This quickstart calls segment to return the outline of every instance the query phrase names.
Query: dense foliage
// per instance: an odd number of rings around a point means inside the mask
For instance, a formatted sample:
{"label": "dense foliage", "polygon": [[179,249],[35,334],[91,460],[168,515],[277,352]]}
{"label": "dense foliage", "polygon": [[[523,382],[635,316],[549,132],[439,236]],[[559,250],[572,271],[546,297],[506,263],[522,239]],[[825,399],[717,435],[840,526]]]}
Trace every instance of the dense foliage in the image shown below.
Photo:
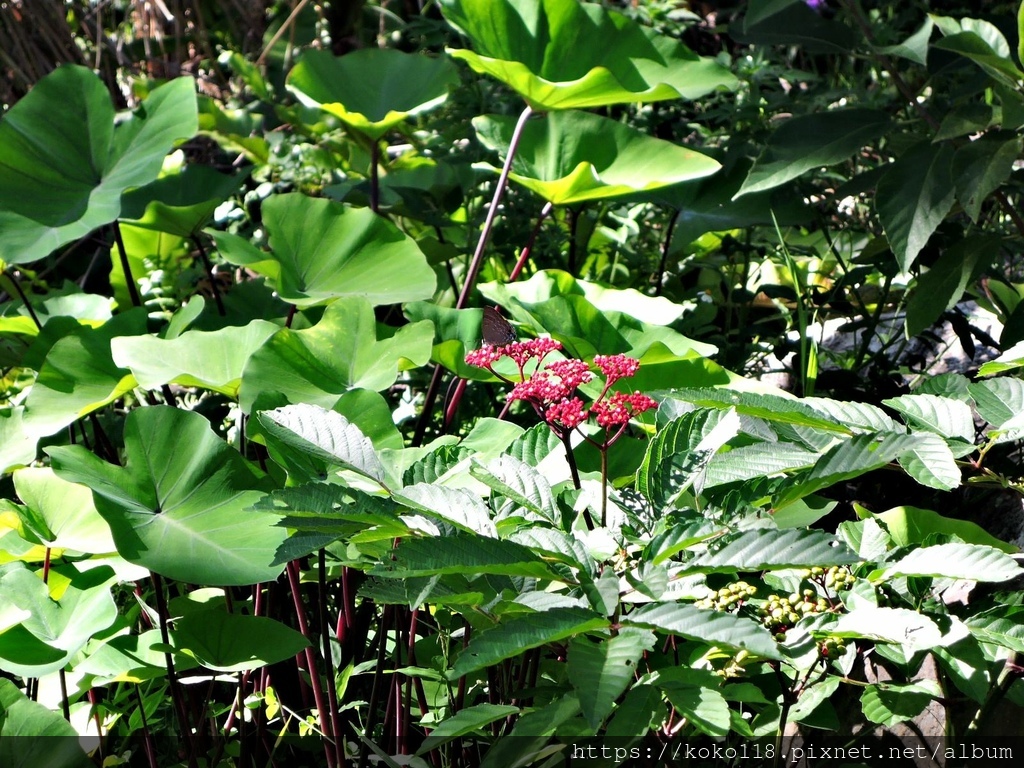
{"label": "dense foliage", "polygon": [[542,766],[783,764],[814,749],[841,748],[858,765],[889,747],[926,747],[954,765],[957,745],[1024,747],[1011,725],[1023,703],[1024,604],[1014,535],[975,513],[996,503],[1018,511],[1024,488],[1024,285],[1021,281],[1024,12],[1014,3],[752,0],[742,3],[516,0],[248,3],[46,0],[0,4],[5,110],[0,121],[0,473],[0,765],[111,765]]}

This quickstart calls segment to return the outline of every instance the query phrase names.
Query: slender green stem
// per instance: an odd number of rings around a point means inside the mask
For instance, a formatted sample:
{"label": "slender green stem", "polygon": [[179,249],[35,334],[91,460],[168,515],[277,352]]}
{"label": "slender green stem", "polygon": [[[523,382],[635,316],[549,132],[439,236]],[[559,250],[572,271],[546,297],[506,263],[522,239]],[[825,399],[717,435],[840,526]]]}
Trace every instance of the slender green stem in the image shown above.
{"label": "slender green stem", "polygon": [[142,306],[142,301],[133,277],[122,235],[118,221],[115,220],[112,224],[115,240],[123,273],[125,278],[126,284],[133,306],[137,307]]}

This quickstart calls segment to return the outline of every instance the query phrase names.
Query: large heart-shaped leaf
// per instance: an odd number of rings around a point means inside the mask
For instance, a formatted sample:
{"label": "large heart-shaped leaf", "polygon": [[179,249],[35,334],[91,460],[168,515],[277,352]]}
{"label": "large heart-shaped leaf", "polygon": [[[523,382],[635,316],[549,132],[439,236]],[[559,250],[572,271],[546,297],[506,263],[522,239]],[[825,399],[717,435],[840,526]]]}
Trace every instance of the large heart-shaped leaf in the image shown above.
{"label": "large heart-shaped leaf", "polygon": [[347,296],[359,296],[376,305],[398,303],[431,297],[436,287],[436,276],[414,241],[389,222],[368,209],[358,209],[329,200],[311,198],[301,194],[283,194],[268,200],[263,207],[263,215],[273,253],[265,254],[240,237],[211,230],[223,258],[267,276],[282,299],[299,307],[309,307]]}
{"label": "large heart-shaped leaf", "polygon": [[447,97],[450,88],[458,82],[458,76],[450,60],[402,52],[395,49],[365,48],[339,57],[322,50],[308,50],[288,75],[288,84],[302,103],[319,108],[341,120],[346,126],[373,139],[377,139],[409,117],[417,115],[439,106]]}
{"label": "large heart-shaped leaf", "polygon": [[[589,113],[573,111],[553,113],[526,123],[512,166],[511,178],[554,204],[565,205],[595,200],[622,197],[712,175],[721,165],[712,158],[681,146],[651,137],[621,123]],[[509,117],[482,116],[472,120],[477,135],[485,146],[506,156],[516,121]],[[498,168],[486,166],[498,173]]]}
{"label": "large heart-shaped leaf", "polygon": [[599,5],[568,0],[440,0],[443,15],[469,38],[474,50],[448,50],[453,57],[466,61],[475,71],[493,76],[520,94],[534,108],[547,110],[596,107],[619,103],[647,102],[681,98],[695,99],[721,87],[733,88],[738,83],[731,73],[712,59],[699,57],[675,39],[665,37]]}
{"label": "large heart-shaped leaf", "polygon": [[160,171],[164,157],[176,142],[194,136],[198,126],[195,90],[192,78],[179,78],[155,90],[131,118],[114,126],[114,109],[104,83],[89,70],[79,66],[63,66],[44,78],[0,120],[0,203],[0,259],[9,263],[31,262],[117,218],[121,211],[121,195],[126,189],[151,183]]}
{"label": "large heart-shaped leaf", "polygon": [[197,413],[161,406],[134,410],[126,419],[124,441],[127,460],[125,467],[108,464],[78,445],[48,448],[55,471],[62,478],[91,487],[97,509],[110,525],[119,554],[125,559],[167,577],[206,585],[242,585],[275,579],[284,567],[272,565],[276,550],[286,537],[286,530],[277,526],[278,515],[250,510],[269,487],[263,476],[212,431],[207,420]]}
{"label": "large heart-shaped leaf", "polygon": [[49,768],[86,768],[93,764],[83,750],[74,727],[58,713],[37,702],[30,700],[11,680],[0,680],[0,765],[16,768],[23,766],[45,766]]}
{"label": "large heart-shaped leaf", "polygon": [[251,356],[245,368],[240,391],[240,401],[244,411],[249,412],[260,392],[278,391],[292,403],[313,403],[331,410],[343,393],[355,388],[382,390],[394,383],[399,369],[407,359],[415,366],[425,365],[430,357],[433,328],[427,321],[404,326],[390,337],[379,340],[373,309],[367,301],[352,297],[337,301],[326,309],[320,322],[312,328],[298,331],[281,329]]}
{"label": "large heart-shaped leaf", "polygon": [[277,325],[263,320],[255,320],[242,327],[228,327],[212,332],[188,331],[173,339],[162,339],[153,335],[113,338],[110,345],[113,359],[118,366],[129,369],[140,386],[153,390],[169,382],[208,389],[233,397],[237,397],[244,368],[250,356],[280,329]]}
{"label": "large heart-shaped leaf", "polygon": [[216,208],[237,191],[248,174],[225,175],[207,166],[190,165],[177,172],[163,177],[145,186],[126,193],[122,200],[122,218],[141,228],[152,229],[184,237],[190,237],[199,231],[211,218]]}

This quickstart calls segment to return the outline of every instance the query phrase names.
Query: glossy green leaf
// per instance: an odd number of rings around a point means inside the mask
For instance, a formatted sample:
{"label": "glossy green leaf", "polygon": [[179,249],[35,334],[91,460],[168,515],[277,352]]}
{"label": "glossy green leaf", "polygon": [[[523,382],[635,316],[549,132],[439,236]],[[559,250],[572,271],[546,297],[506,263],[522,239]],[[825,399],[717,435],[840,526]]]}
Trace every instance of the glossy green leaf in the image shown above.
{"label": "glossy green leaf", "polygon": [[990,643],[1010,649],[1019,653],[1024,653],[1024,609],[1020,606],[1000,606],[975,616],[968,617],[965,622],[972,634],[982,642]]}
{"label": "glossy green leaf", "polygon": [[516,656],[529,649],[556,642],[578,635],[607,628],[609,621],[586,610],[574,608],[556,608],[552,610],[534,613],[507,621],[472,638],[468,646],[459,655],[447,676],[452,680]]}
{"label": "glossy green leaf", "polygon": [[1024,575],[1024,571],[1013,558],[993,547],[975,544],[949,543],[912,550],[899,560],[885,567],[879,578],[891,579],[900,576],[926,576],[990,582],[1006,581]]}
{"label": "glossy green leaf", "polygon": [[110,567],[95,568],[83,573],[72,570],[67,571],[67,585],[57,600],[51,595],[48,586],[22,563],[10,563],[0,567],[0,614],[10,605],[28,613],[17,628],[0,633],[0,669],[24,677],[36,677],[49,674],[65,667],[69,660],[97,633],[110,627],[116,621],[118,613],[110,587],[115,578]]}
{"label": "glossy green leaf", "polygon": [[1001,32],[990,22],[973,19],[963,19],[964,31],[950,34],[933,44],[935,48],[954,52],[974,62],[996,81],[1008,87],[1017,88],[1023,79],[1024,75],[1009,56],[1009,47]]}
{"label": "glossy green leaf", "polygon": [[146,185],[126,192],[123,197],[121,219],[136,227],[161,231],[185,238],[195,235],[209,222],[217,208],[238,191],[245,180],[247,174],[226,175],[204,165],[187,165],[178,172],[166,175]]}
{"label": "glossy green leaf", "polygon": [[493,722],[507,718],[520,712],[519,707],[514,706],[484,703],[464,708],[445,720],[426,737],[416,753],[422,755],[434,749],[459,737],[476,732]]}
{"label": "glossy green leaf", "polygon": [[929,43],[934,27],[934,21],[929,17],[924,22],[920,28],[901,43],[893,45],[878,47],[876,51],[884,56],[893,56],[906,59],[922,66],[927,66],[927,58]]}
{"label": "glossy green leaf", "polygon": [[957,465],[953,454],[945,440],[934,434],[918,434],[914,446],[898,458],[899,464],[911,477],[924,486],[944,491],[949,491],[961,486],[961,470]]}
{"label": "glossy green leaf", "polygon": [[48,75],[4,115],[0,125],[0,203],[0,260],[15,264],[38,260],[62,245],[79,238],[117,218],[121,212],[121,194],[127,189],[154,181],[175,142],[194,136],[198,126],[194,80],[182,77],[154,90],[130,119],[114,125],[115,114],[108,91],[100,78],[84,67],[64,65]]}
{"label": "glossy green leaf", "polygon": [[864,605],[853,611],[840,615],[836,623],[828,628],[829,634],[840,637],[859,637],[904,646],[909,654],[922,650],[931,649],[940,643],[942,634],[935,622],[926,616],[911,610],[902,608],[873,607]]}
{"label": "glossy green leaf", "polygon": [[908,270],[931,236],[952,208],[955,198],[952,170],[953,150],[948,144],[934,145],[930,143],[919,143],[896,160],[878,183],[875,198],[876,209],[894,254],[901,270]]}
{"label": "glossy green leaf", "polygon": [[497,538],[495,525],[490,516],[490,510],[479,496],[465,489],[453,488],[425,483],[414,484],[394,493],[395,500],[413,509],[453,524],[467,532],[476,534],[482,537]]}
{"label": "glossy green leaf", "polygon": [[126,419],[124,440],[127,462],[124,467],[110,465],[79,446],[47,448],[57,476],[92,488],[97,509],[108,522],[121,557],[167,577],[202,585],[243,585],[271,580],[281,573],[282,566],[273,564],[275,552],[286,536],[275,515],[249,511],[267,488],[266,480],[233,449],[212,431],[207,420],[197,413],[161,406],[133,410]]}
{"label": "glossy green leaf", "polygon": [[297,193],[272,196],[263,206],[264,221],[269,235],[270,254],[260,251],[243,239],[211,230],[223,258],[266,276],[282,299],[301,308],[324,304],[342,297],[359,297],[375,306],[432,297],[436,284],[436,277],[416,243],[389,221],[365,208],[358,209],[329,200],[313,198]]}
{"label": "glossy green leaf", "polygon": [[0,680],[0,764],[12,768],[44,767],[49,768],[88,768],[93,764],[84,751],[74,727],[58,713],[39,703],[30,699],[10,680]]}
{"label": "glossy green leaf", "polygon": [[56,476],[51,468],[33,468],[20,469],[14,473],[13,480],[19,497],[45,524],[49,535],[43,540],[52,549],[65,549],[88,554],[110,554],[116,550],[107,522],[100,516],[93,503],[91,491],[84,486],[71,483]]}
{"label": "glossy green leaf", "polygon": [[993,427],[997,428],[1024,411],[1024,381],[1016,378],[1001,377],[969,384],[968,390],[974,402],[979,415]]}
{"label": "glossy green leaf", "polygon": [[687,604],[675,603],[661,603],[642,606],[622,617],[623,625],[646,627],[696,641],[739,650],[744,650],[764,658],[775,659],[781,658],[779,650],[770,633],[758,623],[750,619],[723,612],[700,609]]}
{"label": "glossy green leaf", "polygon": [[444,58],[432,58],[420,53],[412,54],[389,48],[363,48],[338,57],[325,50],[306,50],[299,61],[289,72],[288,83],[291,89],[304,104],[319,108],[341,120],[347,127],[376,140],[409,118],[440,106],[445,100],[450,89],[458,83],[458,76],[452,63]]}
{"label": "glossy green leaf", "polygon": [[379,563],[370,573],[376,576],[393,578],[466,573],[489,573],[514,576],[526,576],[541,579],[557,578],[542,559],[525,546],[509,541],[463,534],[458,536],[412,538],[403,540],[394,551],[392,557]]}
{"label": "glossy green leaf", "polygon": [[775,423],[789,424],[823,430],[840,434],[850,434],[851,430],[838,419],[833,420],[825,416],[817,409],[798,399],[781,395],[736,391],[732,389],[690,388],[680,388],[669,392],[667,396],[705,408],[734,409],[741,415],[759,418]]}
{"label": "glossy green leaf", "polygon": [[24,407],[0,409],[0,473],[5,473],[20,466],[27,465],[35,459],[36,455],[37,438],[25,428],[24,419]]}
{"label": "glossy green leaf", "polygon": [[757,529],[729,534],[709,543],[706,551],[687,562],[687,567],[709,572],[718,571],[734,572],[741,571],[755,571],[793,567],[806,567],[856,562],[857,556],[833,536],[817,529]]}
{"label": "glossy green leaf", "polygon": [[944,311],[952,308],[963,296],[965,291],[996,258],[1000,245],[1000,239],[994,235],[968,236],[944,250],[937,261],[919,277],[907,306],[906,332],[909,337],[916,336],[934,323]]}
{"label": "glossy green leaf", "polygon": [[739,432],[740,420],[734,410],[721,411],[706,409],[685,414],[662,428],[650,442],[637,476],[637,489],[647,497],[656,508],[671,507],[677,498],[692,485],[698,493],[703,485],[703,475],[716,452]]}
{"label": "glossy green leaf", "polygon": [[962,401],[925,394],[911,394],[885,400],[882,403],[900,412],[909,423],[945,438],[956,439],[973,442],[974,436],[974,420],[970,407]]}
{"label": "glossy green leaf", "polygon": [[506,455],[488,463],[487,468],[476,466],[471,469],[472,474],[493,490],[525,509],[536,514],[553,523],[559,519],[559,513],[551,486],[546,477],[536,469],[517,459]]}
{"label": "glossy green leaf", "polygon": [[254,320],[244,327],[225,327],[214,332],[188,331],[173,339],[162,339],[153,335],[113,338],[111,342],[112,359],[119,367],[129,369],[140,387],[156,389],[164,384],[173,383],[189,387],[197,387],[221,393],[233,398],[237,398],[243,372],[249,357],[281,328],[277,325],[263,320]]}
{"label": "glossy green leaf", "polygon": [[780,442],[774,443],[765,442],[735,448],[716,454],[708,463],[704,479],[704,488],[708,489],[725,484],[740,481],[752,480],[758,477],[774,475],[785,471],[802,469],[813,465],[818,459],[818,453],[793,444]]}
{"label": "glossy green leaf", "polygon": [[429,360],[433,330],[428,322],[405,325],[392,335],[378,340],[378,328],[372,306],[364,299],[351,297],[336,301],[326,308],[318,325],[304,330],[281,329],[250,357],[244,369],[239,397],[243,411],[250,412],[258,396],[265,392],[279,392],[291,402],[316,404],[329,409],[335,406],[343,394],[352,389],[383,390],[393,384],[402,365],[423,366]]}
{"label": "glossy green leaf", "polygon": [[886,113],[874,110],[854,108],[828,111],[787,119],[769,138],[764,149],[754,164],[734,199],[750,193],[771,189],[798,177],[809,170],[835,164],[847,160],[862,148],[885,134],[891,128],[891,120]]}
{"label": "glossy green leaf", "polygon": [[266,432],[275,439],[295,450],[318,459],[326,464],[354,471],[378,483],[382,483],[387,475],[371,441],[342,415],[315,405],[307,404],[295,404],[272,410],[259,412],[256,416]]}
{"label": "glossy green leaf", "polygon": [[861,704],[864,715],[869,721],[882,725],[888,728],[917,716],[923,712],[933,699],[943,695],[941,690],[932,680],[919,683],[902,684],[890,683],[868,685],[861,695]]}
{"label": "glossy green leaf", "polygon": [[128,370],[117,365],[111,357],[111,343],[115,337],[138,335],[145,331],[146,312],[138,309],[117,315],[98,329],[82,325],[59,340],[51,348],[25,403],[24,429],[36,437],[51,435],[82,417],[111,403],[135,387],[136,383]]}
{"label": "glossy green leaf", "polygon": [[999,540],[971,521],[947,518],[934,511],[910,506],[899,506],[878,514],[874,517],[884,525],[886,530],[897,546],[904,547],[923,543],[928,537],[936,533],[956,536],[969,544],[976,544],[990,546],[1009,554],[1016,551],[1015,547]]}
{"label": "glossy green leaf", "polygon": [[795,476],[795,481],[782,491],[775,505],[778,509],[798,499],[843,481],[848,480],[888,464],[915,446],[917,438],[911,435],[887,434],[862,434],[853,437],[830,448],[810,470]]}
{"label": "glossy green leaf", "polygon": [[441,0],[440,5],[445,18],[468,37],[474,50],[448,50],[453,57],[466,61],[472,69],[499,79],[522,96],[534,109],[545,110],[598,107],[612,104],[657,101],[682,97],[695,99],[719,88],[733,88],[738,83],[731,73],[712,59],[699,57],[675,39],[659,35],[620,14],[595,4],[566,0]]}
{"label": "glossy green leaf", "polygon": [[740,42],[757,45],[795,45],[810,53],[845,54],[855,46],[855,39],[850,29],[837,20],[825,19],[800,0],[752,0],[748,5],[747,13],[740,28],[731,32],[730,36]]}
{"label": "glossy green leaf", "polygon": [[1000,187],[1009,177],[1024,145],[1019,137],[1008,138],[998,135],[990,137],[984,136],[957,149],[952,162],[952,172],[957,198],[973,221],[978,221],[982,205],[991,193]]}
{"label": "glossy green leaf", "polygon": [[984,363],[979,370],[979,376],[989,376],[1024,367],[1024,342],[1020,342],[1006,350],[994,360]]}
{"label": "glossy green leaf", "polygon": [[299,632],[269,618],[228,613],[223,610],[214,609],[192,613],[176,619],[171,637],[176,653],[192,657],[205,667],[222,672],[238,672],[251,670],[291,658],[308,646],[309,642]]}
{"label": "glossy green leaf", "polygon": [[[514,159],[510,178],[556,205],[567,205],[602,199],[623,197],[714,174],[721,164],[707,156],[681,146],[646,135],[622,123],[585,112],[572,111],[554,113],[527,121]],[[485,146],[505,156],[511,141],[516,121],[511,118],[485,116],[472,120],[478,137]],[[500,169],[494,166],[487,166],[497,173]]]}
{"label": "glossy green leaf", "polygon": [[636,678],[638,662],[645,652],[653,647],[656,638],[652,632],[633,629],[623,631],[615,637],[594,640],[585,636],[577,636],[569,642],[566,672],[570,681],[577,692],[583,714],[590,726],[596,730],[612,712],[616,700]]}

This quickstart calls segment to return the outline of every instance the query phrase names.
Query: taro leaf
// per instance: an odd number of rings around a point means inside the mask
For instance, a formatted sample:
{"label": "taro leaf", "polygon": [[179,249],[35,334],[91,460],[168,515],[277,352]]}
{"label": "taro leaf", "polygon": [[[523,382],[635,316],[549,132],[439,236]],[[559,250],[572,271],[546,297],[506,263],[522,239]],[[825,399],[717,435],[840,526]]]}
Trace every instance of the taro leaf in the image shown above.
{"label": "taro leaf", "polygon": [[555,608],[550,610],[528,614],[502,623],[473,637],[467,647],[460,653],[448,675],[450,680],[455,680],[462,676],[490,666],[508,658],[514,657],[529,649],[556,642],[591,631],[606,629],[609,625],[607,620],[587,610],[578,608]]}
{"label": "taro leaf", "polygon": [[889,683],[868,685],[861,695],[861,704],[864,716],[869,721],[889,728],[901,722],[915,718],[923,712],[934,699],[942,696],[942,692],[932,680],[919,683],[901,684]]}
{"label": "taro leaf", "polygon": [[0,680],[0,764],[8,768],[88,768],[94,764],[85,753],[75,728],[58,713],[28,698],[11,680]]}
{"label": "taro leaf", "polygon": [[258,413],[258,420],[267,434],[277,441],[294,450],[330,465],[344,468],[355,472],[378,483],[385,481],[385,471],[370,440],[342,415],[311,404],[297,404]]}
{"label": "taro leaf", "polygon": [[448,50],[451,56],[464,60],[473,70],[495,77],[520,94],[536,110],[559,110],[683,98],[696,99],[720,87],[735,88],[736,78],[712,59],[699,57],[673,38],[665,37],[597,4],[580,3],[575,0],[441,0],[440,5],[445,18],[469,38],[474,50]]}
{"label": "taro leaf", "polygon": [[173,339],[162,339],[153,335],[114,338],[110,344],[114,364],[131,371],[139,386],[153,390],[171,382],[188,387],[197,387],[221,393],[232,398],[237,398],[243,372],[249,357],[281,328],[277,325],[263,320],[255,320],[242,327],[228,327],[212,332],[188,331]]}
{"label": "taro leaf", "polygon": [[31,509],[46,526],[45,537],[39,537],[51,548],[93,554],[109,554],[116,550],[107,522],[100,516],[93,503],[91,491],[86,487],[68,482],[56,476],[51,468],[24,468],[14,473],[13,478],[18,497]]}
{"label": "taro leaf", "polygon": [[126,467],[111,466],[79,446],[48,448],[55,471],[63,478],[92,488],[97,509],[109,524],[121,557],[169,578],[205,585],[244,585],[276,579],[284,567],[273,565],[275,552],[286,537],[286,530],[277,526],[278,515],[250,510],[268,488],[268,482],[235,451],[212,431],[207,420],[199,414],[161,406],[133,410],[126,419],[124,436]]}
{"label": "taro leaf", "polygon": [[33,461],[36,457],[37,438],[31,435],[25,427],[24,422],[24,407],[17,407],[0,410],[0,474],[5,473],[17,467],[26,465]]}
{"label": "taro leaf", "polygon": [[145,186],[126,192],[123,197],[121,218],[136,227],[155,230],[187,238],[197,234],[213,215],[216,208],[235,193],[240,187],[248,174],[225,175],[205,165],[188,165],[176,173],[167,175]]}
{"label": "taro leaf", "polygon": [[739,433],[740,420],[735,411],[704,409],[685,414],[664,427],[650,442],[637,476],[637,490],[646,496],[657,509],[671,507],[679,496],[692,485],[698,494],[701,490],[708,465],[721,447]]}
{"label": "taro leaf", "polygon": [[1004,133],[1003,138],[984,136],[974,141],[969,142],[957,150],[952,160],[952,171],[957,197],[972,220],[977,222],[984,202],[989,195],[1008,179],[1021,152],[1022,142],[1019,136],[1007,140]]}
{"label": "taro leaf", "polygon": [[411,577],[453,574],[493,574],[551,580],[557,578],[542,558],[526,547],[511,541],[461,534],[456,536],[411,538],[403,539],[393,551],[391,558],[383,559],[370,573],[375,577],[405,579]]}
{"label": "taro leaf", "polygon": [[485,726],[491,723],[520,713],[519,707],[514,706],[484,703],[461,709],[457,713],[441,722],[438,727],[432,730],[416,753],[421,755],[458,737],[477,732]]}
{"label": "taro leaf", "polygon": [[344,393],[352,389],[384,390],[395,382],[400,366],[422,366],[429,360],[433,330],[429,322],[405,325],[388,338],[377,340],[378,329],[372,306],[364,299],[349,296],[328,306],[317,326],[303,330],[281,329],[250,357],[244,369],[240,391],[240,403],[244,412],[250,412],[257,397],[264,392],[279,392],[293,403],[312,403],[328,408],[334,407]]}
{"label": "taro leaf", "polygon": [[691,605],[678,603],[660,603],[645,605],[623,616],[620,622],[625,626],[640,626],[675,635],[707,644],[745,650],[762,658],[777,659],[781,658],[780,652],[770,633],[758,623],[750,619],[727,613],[697,608]]}
{"label": "taro leaf", "polygon": [[135,387],[136,383],[128,370],[118,366],[111,357],[111,342],[115,337],[137,335],[145,332],[146,312],[142,307],[115,316],[99,328],[80,326],[59,340],[50,349],[25,403],[24,430],[37,437],[51,435],[82,417],[107,405]]}
{"label": "taro leaf", "polygon": [[5,114],[0,124],[0,204],[0,259],[10,264],[32,262],[116,219],[121,212],[121,194],[128,188],[148,184],[159,175],[164,158],[176,142],[194,136],[198,126],[194,80],[182,77],[154,90],[130,119],[114,126],[114,110],[105,84],[86,67],[65,65],[48,75]]}
{"label": "taro leaf", "polygon": [[[720,164],[712,158],[684,147],[651,137],[619,122],[590,113],[572,111],[552,113],[526,123],[514,158],[510,178],[556,205],[567,205],[602,199],[623,197],[710,175],[720,169]],[[484,145],[504,156],[508,151],[516,120],[508,117],[482,116],[472,120],[478,137]],[[497,173],[499,168],[487,166]]]}
{"label": "taro leaf", "polygon": [[285,660],[302,651],[309,643],[303,635],[277,621],[263,617],[231,614],[219,609],[195,612],[177,619],[171,637],[176,653],[190,656],[207,668],[223,672],[241,672]]}
{"label": "taro leaf", "polygon": [[950,543],[914,549],[898,561],[886,566],[883,571],[877,571],[868,577],[874,581],[902,576],[926,576],[988,582],[1006,581],[1024,575],[1024,571],[1012,557],[990,546],[960,543]]}
{"label": "taro leaf", "polygon": [[569,643],[566,673],[578,696],[583,714],[591,728],[597,730],[601,724],[611,713],[618,698],[636,678],[638,660],[654,646],[655,638],[652,632],[627,627],[614,637],[601,639],[596,641],[586,636],[576,636]]}
{"label": "taro leaf", "polygon": [[11,605],[30,614],[16,627],[0,634],[0,669],[25,677],[43,676],[59,670],[97,633],[110,627],[117,618],[117,609],[109,586],[117,579],[109,567],[95,568],[86,572],[70,571],[63,575],[68,583],[58,599],[53,598],[47,585],[21,563],[10,563],[0,567],[0,605],[4,610]]}
{"label": "taro leaf", "polygon": [[687,567],[706,572],[723,571],[727,572],[754,571],[794,567],[805,567],[851,563],[857,561],[856,555],[833,535],[817,530],[788,528],[790,529],[757,529],[730,534],[710,543],[707,551],[687,562]]}
{"label": "taro leaf", "polygon": [[[30,296],[30,303],[41,325],[45,326],[50,319],[58,317],[68,317],[76,319],[82,324],[97,327],[112,317],[112,302],[108,297],[83,292],[75,283],[67,281],[59,288],[53,289],[41,296]],[[4,305],[0,314],[0,334],[20,334],[26,336],[37,336],[41,331],[22,303],[8,301]]]}
{"label": "taro leaf", "polygon": [[952,308],[963,296],[965,290],[972,285],[998,254],[1000,239],[994,235],[967,236],[944,251],[939,258],[918,280],[907,306],[906,333],[908,337],[916,336],[933,324],[944,311]]}
{"label": "taro leaf", "polygon": [[418,115],[440,106],[447,97],[449,89],[458,83],[458,76],[454,66],[445,58],[431,58],[421,54],[404,53],[395,49],[366,48],[338,56],[322,50],[307,50],[288,75],[288,84],[301,102],[312,107],[317,107],[341,120],[346,126],[375,141],[410,117]]}
{"label": "taro leaf", "polygon": [[771,136],[734,198],[780,186],[810,170],[845,161],[864,146],[884,135],[891,126],[891,120],[885,112],[867,109],[841,109],[795,117],[786,120]]}
{"label": "taro leaf", "polygon": [[895,161],[878,183],[876,191],[876,208],[890,245],[902,271],[908,270],[955,202],[955,192],[952,173],[953,150],[949,144],[934,145],[929,142],[923,142],[916,145]]}
{"label": "taro leaf", "polygon": [[211,230],[222,256],[232,263],[244,266],[266,276],[282,299],[301,308],[324,304],[341,297],[361,297],[375,306],[429,298],[437,287],[435,274],[415,242],[390,222],[367,209],[358,209],[326,199],[317,199],[296,193],[273,196],[262,207],[272,253],[264,253],[242,238]]}

